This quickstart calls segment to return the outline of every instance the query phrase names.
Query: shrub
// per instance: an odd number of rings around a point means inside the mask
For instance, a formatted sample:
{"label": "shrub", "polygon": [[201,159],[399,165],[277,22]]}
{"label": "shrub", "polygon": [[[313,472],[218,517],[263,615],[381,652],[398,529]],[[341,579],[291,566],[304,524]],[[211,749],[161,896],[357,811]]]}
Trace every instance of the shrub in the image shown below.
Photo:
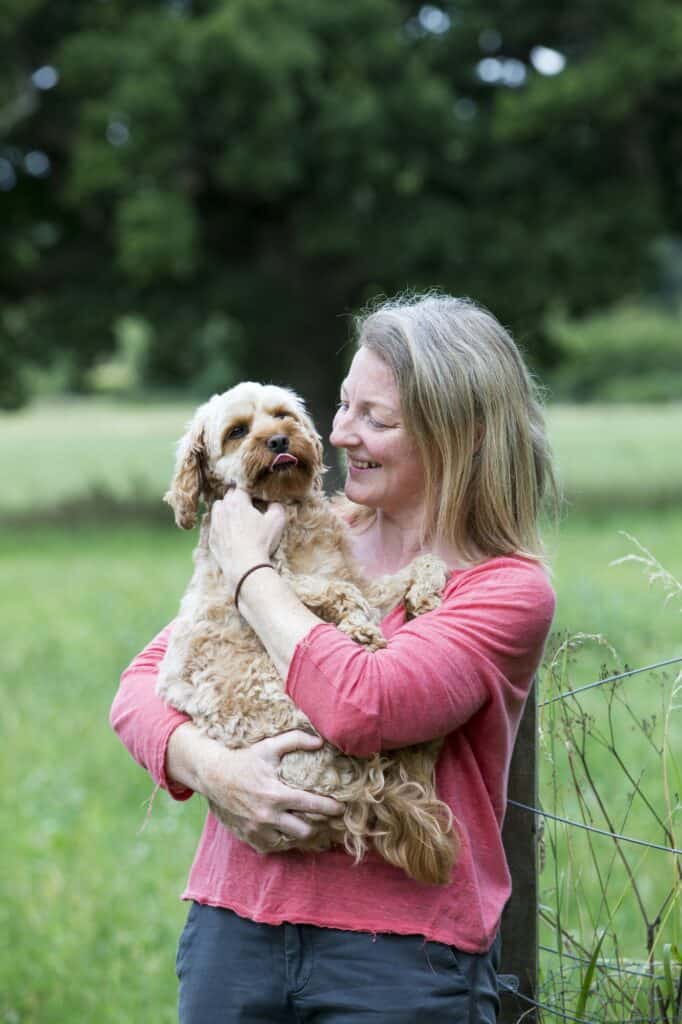
{"label": "shrub", "polygon": [[579,320],[572,320],[560,315],[550,317],[547,324],[548,334],[561,354],[559,366],[549,379],[555,398],[576,400],[633,401],[668,401],[682,399],[682,313],[632,304],[624,304],[609,311]]}

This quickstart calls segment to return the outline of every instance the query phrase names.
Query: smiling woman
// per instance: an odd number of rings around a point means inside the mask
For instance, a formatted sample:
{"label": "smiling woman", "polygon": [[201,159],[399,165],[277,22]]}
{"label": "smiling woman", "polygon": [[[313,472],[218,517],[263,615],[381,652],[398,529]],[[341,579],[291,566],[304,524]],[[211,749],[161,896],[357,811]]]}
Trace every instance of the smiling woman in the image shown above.
{"label": "smiling woman", "polygon": [[405,432],[416,443],[424,470],[422,541],[429,535],[446,538],[451,547],[470,560],[510,552],[524,553],[533,558],[541,557],[543,549],[537,520],[544,497],[556,502],[557,493],[550,447],[536,387],[511,336],[491,313],[467,299],[434,296],[414,302],[387,301],[358,321],[359,349],[353,364],[365,354],[373,356],[389,372],[375,382],[388,390],[392,402],[397,402]]}
{"label": "smiling woman", "polygon": [[[501,836],[509,763],[523,709],[555,611],[537,522],[544,494],[553,490],[552,466],[540,408],[531,379],[510,336],[490,313],[467,300],[436,294],[384,303],[358,322],[358,348],[342,390],[331,439],[347,453],[346,499],[335,524],[367,577],[406,570],[419,555],[446,566],[448,576],[437,607],[412,619],[409,611],[417,586],[381,620],[382,641],[369,650],[302,601],[286,572],[273,571],[288,514],[278,503],[306,460],[287,423],[268,415],[261,434],[256,418],[230,419],[209,402],[180,454],[191,465],[203,448],[213,458],[211,474],[193,464],[194,493],[198,475],[220,477],[205,530],[214,566],[212,584],[225,602],[239,587],[239,613],[261,642],[278,674],[271,683],[328,743],[352,758],[383,765],[425,743],[438,751],[434,790],[453,816],[457,840],[454,866],[429,885],[379,854],[387,829],[369,824],[375,846],[356,865],[342,846],[314,853],[276,848],[277,834],[314,844],[339,809],[318,794],[282,785],[284,754],[317,749],[321,741],[298,731],[228,750],[161,701],[155,688],[173,624],[126,671],[111,717],[131,753],[179,800],[201,791],[221,813],[209,816],[184,897],[193,901],[178,953],[181,1024],[247,1021],[295,1022],[409,1024],[422,1018],[454,1024],[493,1024],[498,1010],[499,921],[511,887]],[[274,851],[262,855],[221,827],[231,814]],[[404,772],[399,787],[412,812],[419,810],[419,791]],[[254,451],[241,461],[246,473],[237,479],[233,454],[243,444]],[[263,515],[252,506],[253,486],[271,503]],[[300,462],[274,474],[275,461],[291,452]],[[189,494],[181,494],[176,510],[184,526]],[[226,429],[237,425],[248,432],[222,444]],[[373,813],[381,814],[386,797],[376,794]],[[424,843],[427,854],[435,851],[435,834]]]}
{"label": "smiling woman", "polygon": [[404,530],[417,531],[421,529],[424,486],[424,468],[417,443],[408,434],[401,411],[400,401],[394,376],[389,366],[369,349],[361,347],[355,357],[349,373],[341,388],[341,400],[334,421],[330,440],[332,444],[346,450],[348,476],[345,493],[350,500],[371,509],[380,509],[396,518]]}

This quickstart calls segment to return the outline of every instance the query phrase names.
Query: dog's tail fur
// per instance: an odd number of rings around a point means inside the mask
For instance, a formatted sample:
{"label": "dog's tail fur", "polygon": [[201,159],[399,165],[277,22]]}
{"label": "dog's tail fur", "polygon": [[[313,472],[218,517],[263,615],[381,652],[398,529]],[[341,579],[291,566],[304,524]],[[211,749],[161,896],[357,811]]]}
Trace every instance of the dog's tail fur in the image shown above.
{"label": "dog's tail fur", "polygon": [[368,761],[361,799],[348,801],[343,819],[346,849],[358,862],[365,852],[369,837],[377,851],[386,861],[400,868],[417,881],[432,884],[446,884],[450,880],[458,849],[458,843],[451,809],[436,796],[433,778],[434,756],[427,756],[430,745],[401,749],[400,756],[387,759],[378,755]]}

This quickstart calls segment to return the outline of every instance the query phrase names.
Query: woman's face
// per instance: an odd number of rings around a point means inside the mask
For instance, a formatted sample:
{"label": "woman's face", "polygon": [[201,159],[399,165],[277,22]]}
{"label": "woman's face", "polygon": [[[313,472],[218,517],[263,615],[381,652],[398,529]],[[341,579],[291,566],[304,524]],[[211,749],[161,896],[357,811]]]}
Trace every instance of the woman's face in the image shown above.
{"label": "woman's face", "polygon": [[341,399],[333,424],[330,440],[332,444],[346,450],[347,460],[346,496],[352,501],[384,512],[392,517],[404,520],[421,516],[424,498],[424,473],[421,459],[415,444],[407,434],[404,426],[397,389],[391,368],[369,349],[361,347],[355,355],[348,374],[341,387]]}

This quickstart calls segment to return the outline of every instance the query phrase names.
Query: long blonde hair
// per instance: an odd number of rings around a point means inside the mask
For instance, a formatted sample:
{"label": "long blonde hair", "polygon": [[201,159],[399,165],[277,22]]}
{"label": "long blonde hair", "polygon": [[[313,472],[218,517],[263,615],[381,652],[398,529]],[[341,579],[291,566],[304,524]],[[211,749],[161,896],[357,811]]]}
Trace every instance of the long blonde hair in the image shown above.
{"label": "long blonde hair", "polygon": [[401,296],[380,303],[356,318],[357,344],[373,352],[393,370],[406,429],[418,446],[425,470],[425,507],[428,515],[423,527],[424,539],[439,539],[473,561],[514,552],[536,560],[545,557],[538,522],[544,497],[559,498],[538,390],[510,334],[490,312],[470,300],[432,292],[423,295]]}

